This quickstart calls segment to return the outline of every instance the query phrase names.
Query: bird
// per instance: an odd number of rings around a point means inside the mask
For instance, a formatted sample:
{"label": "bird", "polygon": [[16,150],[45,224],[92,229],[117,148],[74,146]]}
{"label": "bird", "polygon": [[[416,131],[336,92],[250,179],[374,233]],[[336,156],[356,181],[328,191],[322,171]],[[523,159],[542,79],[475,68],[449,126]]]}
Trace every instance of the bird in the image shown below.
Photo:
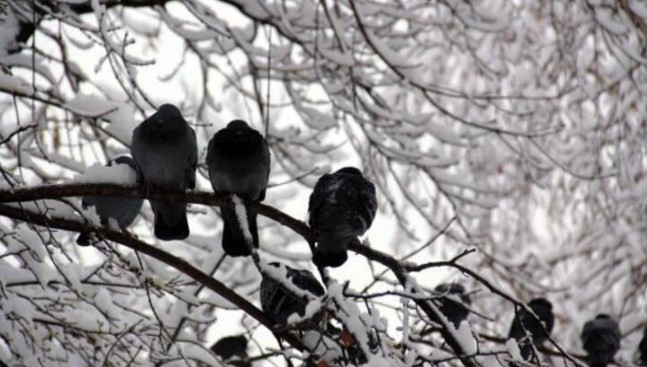
{"label": "bird", "polygon": [[[458,283],[442,283],[435,288],[435,292],[440,293],[439,303],[441,304],[439,308],[442,314],[458,328],[462,321],[466,320],[470,310],[466,306],[471,304],[470,296],[466,294],[466,291],[463,285]],[[451,298],[457,298],[459,301],[455,300]]]}
{"label": "bird", "polygon": [[580,336],[583,345],[583,349],[587,352],[590,367],[604,367],[612,361],[614,356],[620,349],[620,344],[621,334],[617,323],[608,314],[598,314],[593,320],[589,320],[584,325]]}
{"label": "bird", "polygon": [[[260,293],[261,305],[264,312],[268,314],[275,323],[280,324],[285,324],[290,316],[295,313],[301,316],[304,316],[306,306],[308,301],[288,291],[276,281],[263,273],[260,289]],[[268,264],[274,267],[285,267],[287,278],[298,288],[319,297],[325,295],[325,289],[310,271],[306,270],[298,270],[288,266],[275,262]],[[316,323],[321,316],[319,315],[313,318]]]}
{"label": "bird", "polygon": [[647,326],[646,326],[643,332],[643,336],[638,346],[637,355],[637,364],[641,366],[647,366]]}
{"label": "bird", "polygon": [[[82,208],[87,210],[90,206],[94,206],[96,212],[99,217],[101,225],[105,227],[109,225],[110,219],[114,219],[119,227],[123,230],[129,226],[135,219],[139,213],[143,203],[143,199],[139,198],[134,198],[107,196],[89,196],[82,199]],[[132,158],[128,156],[120,156],[106,164],[107,167],[112,167],[113,163],[119,165],[124,165],[135,171],[136,169],[135,164]],[[90,234],[86,232],[82,232],[78,237],[76,241],[79,246],[89,246],[92,241]]]}
{"label": "bird", "polygon": [[[172,190],[179,190],[183,191],[195,188],[198,152],[195,132],[188,124],[177,107],[170,104],[164,104],[152,115],[135,128],[133,132],[131,147],[132,156],[136,164],[138,175],[138,181],[147,188],[154,187]],[[158,200],[149,200],[154,214],[154,235],[161,240],[180,240],[186,238],[190,233],[187,217],[185,203],[170,203]]]}
{"label": "bird", "polygon": [[[269,178],[271,158],[270,152],[266,139],[256,130],[251,127],[243,120],[233,120],[225,127],[214,134],[208,145],[206,160],[210,179],[214,192],[221,194],[233,194],[249,202],[260,202],[264,200]],[[239,222],[235,207],[228,205],[222,205],[221,210],[224,225],[222,239],[222,245],[226,254],[233,257],[247,256],[251,255],[251,247]],[[246,206],[247,226],[253,247],[258,249],[259,243],[255,211]]]}
{"label": "bird", "polygon": [[[247,349],[248,339],[243,335],[238,335],[234,336],[229,336],[219,339],[211,348],[212,351],[224,361],[226,361],[234,357],[240,360],[245,360],[248,358]],[[237,363],[236,366],[252,366],[248,363]]]}
{"label": "bird", "polygon": [[528,303],[528,307],[535,313],[537,317],[533,315],[524,308],[520,309],[515,316],[512,323],[509,334],[509,338],[514,338],[519,343],[522,358],[527,361],[531,359],[534,355],[533,345],[537,347],[541,346],[548,338],[554,325],[554,316],[552,310],[552,305],[546,298],[535,298]]}
{"label": "bird", "polygon": [[354,167],[344,167],[331,174],[325,174],[318,179],[309,200],[308,213],[309,211],[308,223],[313,232],[313,237],[316,244],[313,255],[313,262],[319,267],[338,267],[344,264],[348,258],[347,249],[354,238],[365,233],[371,225],[377,210],[376,190],[374,185],[362,175],[361,171]]}

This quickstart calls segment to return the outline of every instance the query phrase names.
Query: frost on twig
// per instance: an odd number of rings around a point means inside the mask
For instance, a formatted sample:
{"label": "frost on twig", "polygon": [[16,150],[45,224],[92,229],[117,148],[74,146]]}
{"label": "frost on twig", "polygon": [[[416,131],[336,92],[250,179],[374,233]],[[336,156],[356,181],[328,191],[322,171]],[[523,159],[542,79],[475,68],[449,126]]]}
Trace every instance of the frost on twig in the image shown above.
{"label": "frost on twig", "polygon": [[[219,337],[244,334],[250,338],[248,356],[255,364],[298,365],[312,356],[346,365],[463,365],[502,366],[519,362],[513,345],[505,345],[514,309],[540,295],[553,301],[560,330],[538,351],[540,362],[573,366],[583,363],[578,336],[585,310],[608,312],[619,320],[623,337],[617,363],[628,361],[644,327],[647,184],[644,161],[647,111],[644,104],[646,9],[641,1],[554,2],[485,0],[480,2],[268,1],[122,1],[0,1],[0,361],[27,365],[95,366],[194,365],[219,363],[208,347]],[[265,204],[237,205],[240,225],[245,226],[243,209],[258,211],[261,247],[250,260],[223,257],[217,208],[229,199],[204,191],[208,184],[203,148],[198,153],[197,191],[188,193],[160,189],[145,192],[117,172],[75,177],[128,151],[133,128],[167,101],[177,105],[195,130],[200,148],[233,117],[256,123],[269,120],[266,132],[273,163]],[[309,301],[306,314],[277,329],[258,308],[259,263],[277,261],[310,271],[309,229],[303,222],[309,193],[320,175],[347,165],[357,166],[376,185],[380,210],[365,243],[353,242],[348,265],[326,271],[329,294]],[[153,237],[151,209],[146,204],[127,232],[117,231],[81,209],[79,197],[91,195],[138,197],[189,203],[190,237],[184,241],[160,242]],[[439,313],[436,285],[460,281],[473,297],[467,322],[454,329]],[[80,248],[73,243],[81,225],[99,240],[94,247]],[[327,320],[314,330],[307,317],[324,312]]]}

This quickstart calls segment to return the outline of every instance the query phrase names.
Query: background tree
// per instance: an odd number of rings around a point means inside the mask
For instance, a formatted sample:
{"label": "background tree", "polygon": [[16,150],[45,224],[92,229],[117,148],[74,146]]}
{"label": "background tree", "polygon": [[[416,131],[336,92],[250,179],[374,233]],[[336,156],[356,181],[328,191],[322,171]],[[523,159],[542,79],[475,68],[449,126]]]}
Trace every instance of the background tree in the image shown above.
{"label": "background tree", "polygon": [[[355,242],[349,264],[329,272],[327,296],[319,300],[343,335],[328,328],[326,347],[341,354],[337,364],[428,365],[443,362],[468,365],[506,365],[515,354],[503,340],[519,303],[540,295],[553,301],[556,318],[553,340],[539,356],[554,365],[583,363],[579,335],[584,321],[605,312],[619,322],[622,338],[616,364],[630,364],[647,318],[646,169],[647,7],[641,0],[561,1],[410,1],[322,0],[318,1],[2,0],[0,8],[0,358],[8,366],[71,366],[220,365],[208,348],[218,337],[242,332],[251,337],[250,356],[260,365],[289,365],[322,353],[295,326],[278,330],[258,308],[259,268],[276,259],[311,271],[308,228],[303,225],[309,192],[319,176],[346,163],[358,166],[377,186],[380,211],[365,243]],[[132,129],[165,101],[178,105],[199,136],[198,194],[151,192],[147,197],[188,202],[192,235],[182,242],[157,242],[152,234],[152,214],[147,203],[131,230],[137,238],[109,229],[94,229],[105,240],[91,248],[77,248],[73,239],[95,219],[79,207],[82,195],[144,196],[140,190],[124,183],[97,185],[98,175],[81,173],[129,150]],[[220,247],[220,220],[216,207],[227,200],[210,194],[204,149],[212,134],[234,118],[243,118],[266,135],[273,157],[266,206],[258,205],[262,262],[227,258]],[[432,288],[444,281],[463,281],[472,296],[470,328],[455,331],[439,317]]]}

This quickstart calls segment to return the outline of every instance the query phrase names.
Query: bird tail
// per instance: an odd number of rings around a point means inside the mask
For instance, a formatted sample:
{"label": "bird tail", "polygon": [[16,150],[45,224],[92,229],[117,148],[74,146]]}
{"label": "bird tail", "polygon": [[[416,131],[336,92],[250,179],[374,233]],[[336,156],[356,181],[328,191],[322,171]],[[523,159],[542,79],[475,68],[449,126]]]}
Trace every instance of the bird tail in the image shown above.
{"label": "bird tail", "polygon": [[313,262],[318,267],[339,267],[345,263],[348,257],[347,252],[347,245],[342,242],[346,240],[333,237],[324,237],[317,240],[317,245],[313,254]]}
{"label": "bird tail", "polygon": [[519,343],[520,353],[524,361],[530,361],[532,360],[534,356],[534,352],[532,344],[529,340],[524,340],[520,342]]}
{"label": "bird tail", "polygon": [[78,236],[76,241],[77,245],[85,247],[90,245],[91,243],[91,237],[89,233],[87,232],[83,232]]}
{"label": "bird tail", "polygon": [[603,352],[601,353],[597,353],[593,352],[592,354],[589,354],[588,358],[589,366],[592,367],[605,367],[612,361],[613,357],[613,356]]}
{"label": "bird tail", "polygon": [[185,239],[190,234],[186,211],[186,204],[173,204],[157,201],[151,201],[151,205],[155,214],[154,229],[155,236],[159,239],[165,241]]}
{"label": "bird tail", "polygon": [[[238,220],[237,214],[233,205],[223,205],[221,209],[221,214],[223,219],[224,225],[222,240],[223,249],[227,255],[234,257],[242,257],[251,255],[251,249],[248,243]],[[257,225],[257,213],[246,206],[247,224],[251,235],[254,248],[259,248],[259,243]]]}

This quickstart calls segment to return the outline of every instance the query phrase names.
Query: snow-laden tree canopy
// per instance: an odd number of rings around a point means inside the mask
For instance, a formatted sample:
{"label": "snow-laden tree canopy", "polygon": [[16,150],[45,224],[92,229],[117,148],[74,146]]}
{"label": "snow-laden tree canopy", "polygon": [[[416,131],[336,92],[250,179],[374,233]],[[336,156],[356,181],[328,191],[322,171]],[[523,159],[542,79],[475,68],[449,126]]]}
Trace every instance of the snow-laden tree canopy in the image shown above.
{"label": "snow-laden tree canopy", "polygon": [[[618,320],[623,340],[614,364],[632,365],[647,319],[647,160],[647,4],[642,0],[512,1],[422,0],[380,1],[358,0],[280,1],[246,0],[0,0],[0,366],[218,366],[224,363],[208,349],[219,337],[242,333],[250,338],[249,354],[255,366],[300,365],[430,366],[434,365],[505,366],[519,357],[515,343],[506,343],[512,317],[531,298],[544,297],[552,302],[556,320],[551,340],[540,349],[538,362],[561,366],[586,364],[580,340],[582,324],[602,312]],[[327,292],[322,298],[306,294],[310,316],[324,308],[333,327],[305,330],[301,321],[278,327],[259,309],[260,272],[273,260],[318,273],[310,261],[309,228],[305,225],[308,197],[318,176],[347,165],[359,167],[378,189],[379,214],[365,238],[353,242],[350,259],[343,267],[326,271]],[[217,210],[228,198],[212,194],[205,163],[206,145],[213,134],[233,119],[244,119],[266,136],[272,155],[270,185],[263,205],[258,205],[261,242],[258,259],[225,257],[220,244],[222,223]],[[132,130],[163,103],[175,103],[196,131],[199,150],[197,187],[193,193],[142,191],[131,177],[100,173],[105,162],[129,151]],[[94,211],[81,209],[80,197],[92,194],[155,198],[189,203],[190,238],[166,243],[153,237],[151,208],[147,203],[127,233],[99,226]],[[459,281],[472,297],[470,320],[457,330],[439,314],[436,284]],[[75,245],[77,233],[91,227],[102,240],[88,249]]]}

